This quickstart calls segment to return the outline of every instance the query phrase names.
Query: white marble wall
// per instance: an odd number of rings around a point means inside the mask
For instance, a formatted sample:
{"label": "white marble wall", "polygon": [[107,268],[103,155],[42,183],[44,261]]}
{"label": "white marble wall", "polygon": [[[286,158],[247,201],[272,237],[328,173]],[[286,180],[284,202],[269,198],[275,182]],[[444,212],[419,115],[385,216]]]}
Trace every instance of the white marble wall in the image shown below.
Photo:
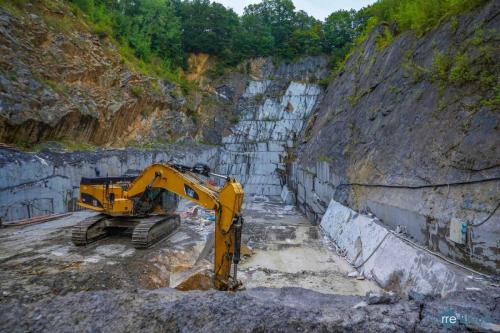
{"label": "white marble wall", "polygon": [[221,152],[218,173],[235,176],[243,185],[246,194],[256,194],[277,196],[281,195],[282,185],[278,169],[285,170],[286,150],[293,146],[303,127],[307,118],[312,112],[321,93],[321,89],[317,85],[297,82],[291,82],[282,96],[274,97],[266,97],[267,93],[273,83],[267,79],[262,81],[251,81],[242,97],[245,101],[254,102],[255,107],[246,107],[241,110],[241,121],[232,128],[232,134],[223,139],[223,148]]}

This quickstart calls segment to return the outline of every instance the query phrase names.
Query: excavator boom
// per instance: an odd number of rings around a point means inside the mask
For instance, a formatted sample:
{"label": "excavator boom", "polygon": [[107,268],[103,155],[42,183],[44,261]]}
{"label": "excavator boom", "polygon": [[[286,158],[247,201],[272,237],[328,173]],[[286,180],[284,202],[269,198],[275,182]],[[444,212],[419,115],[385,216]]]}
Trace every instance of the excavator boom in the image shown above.
{"label": "excavator boom", "polygon": [[[158,190],[171,192],[198,204],[203,207],[215,211],[214,282],[216,288],[221,290],[234,289],[238,284],[236,273],[236,268],[240,258],[241,230],[243,221],[241,213],[244,193],[241,184],[231,177],[227,177],[223,186],[219,187],[210,184],[198,176],[200,174],[206,176],[210,175],[208,167],[198,165],[192,168],[180,165],[158,163],[145,168],[142,173],[130,182],[124,181],[125,177],[115,177],[110,181],[82,181],[80,188],[80,205],[113,217],[144,217],[159,209],[158,198]],[[231,276],[231,263],[234,269],[233,276]],[[81,226],[78,232],[82,233]]]}

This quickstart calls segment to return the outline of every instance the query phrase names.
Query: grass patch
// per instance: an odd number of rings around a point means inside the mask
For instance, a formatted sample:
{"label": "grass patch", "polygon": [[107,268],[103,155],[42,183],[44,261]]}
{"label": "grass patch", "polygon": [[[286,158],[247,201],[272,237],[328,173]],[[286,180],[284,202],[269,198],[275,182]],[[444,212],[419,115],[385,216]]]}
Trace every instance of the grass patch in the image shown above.
{"label": "grass patch", "polygon": [[158,80],[154,80],[150,81],[150,86],[152,91],[158,95],[161,95],[162,93],[160,86],[158,82]]}
{"label": "grass patch", "polygon": [[320,155],[317,157],[317,161],[322,162],[330,163],[332,162],[332,158],[328,156],[324,155]]}
{"label": "grass patch", "polygon": [[450,69],[452,65],[453,58],[449,55],[439,51],[436,51],[434,54],[433,62],[431,67],[432,79],[436,82],[446,83],[448,81],[449,73]]}
{"label": "grass patch", "polygon": [[465,54],[460,54],[454,58],[454,61],[450,69],[449,78],[450,82],[457,85],[461,85],[471,80],[472,76],[470,72],[470,61],[469,57]]}
{"label": "grass patch", "polygon": [[491,108],[494,112],[499,113],[500,111],[500,86],[498,83],[494,89],[494,93],[493,97],[489,98],[482,99],[480,102],[480,105],[483,106]]}
{"label": "grass patch", "polygon": [[259,104],[264,100],[264,95],[263,93],[259,93],[255,95],[254,98],[255,102]]}
{"label": "grass patch", "polygon": [[144,91],[143,87],[139,86],[134,86],[129,89],[134,97],[139,98],[143,95]]}
{"label": "grass patch", "polygon": [[388,47],[393,41],[395,37],[394,36],[388,26],[384,26],[384,30],[382,34],[376,37],[376,50],[381,51]]}
{"label": "grass patch", "polygon": [[57,142],[61,144],[65,150],[72,151],[93,151],[97,148],[96,147],[88,143],[83,142],[79,141],[75,141],[70,139],[64,139],[57,141]]}
{"label": "grass patch", "polygon": [[55,31],[64,33],[68,33],[75,30],[76,28],[75,20],[71,18],[66,15],[46,15],[43,19],[46,24]]}
{"label": "grass patch", "polygon": [[18,0],[14,2],[11,0],[0,0],[0,7],[1,7],[13,16],[17,18],[20,18],[23,14],[23,10],[21,7],[30,2],[29,0]]}
{"label": "grass patch", "polygon": [[72,152],[77,151],[96,151],[96,146],[85,142],[72,140],[74,139],[63,138],[63,139],[50,140],[37,143],[15,142],[16,147],[17,147],[24,151],[29,151],[34,152],[40,151],[44,149],[54,149],[58,146],[64,150]]}

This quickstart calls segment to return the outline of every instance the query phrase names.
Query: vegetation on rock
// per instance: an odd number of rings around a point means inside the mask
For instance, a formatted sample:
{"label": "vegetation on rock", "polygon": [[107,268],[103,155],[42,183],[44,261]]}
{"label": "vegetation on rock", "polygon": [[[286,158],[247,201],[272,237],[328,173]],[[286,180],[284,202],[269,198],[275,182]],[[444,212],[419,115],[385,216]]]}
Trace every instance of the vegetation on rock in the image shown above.
{"label": "vegetation on rock", "polygon": [[387,22],[395,24],[399,32],[410,30],[416,30],[420,35],[436,26],[443,18],[458,14],[472,9],[485,2],[485,0],[379,0],[368,9],[371,19],[378,22]]}
{"label": "vegetation on rock", "polygon": [[[369,6],[358,10],[340,10],[332,13],[322,22],[302,11],[296,10],[292,0],[264,0],[246,7],[242,16],[238,16],[233,10],[211,0],[64,0],[72,5],[74,15],[85,13],[94,33],[101,38],[112,37],[122,44],[119,51],[125,61],[132,63],[140,72],[154,74],[181,83],[180,72],[187,67],[187,61],[189,53],[204,53],[214,56],[219,60],[217,73],[223,73],[223,67],[236,65],[246,59],[271,56],[277,61],[291,61],[309,55],[325,55],[330,57],[332,70],[343,65],[343,60],[356,43],[362,41],[377,23],[385,22],[394,26],[393,30],[387,28],[378,41],[378,48],[383,49],[395,39],[392,30],[397,33],[411,29],[422,35],[445,18],[472,9],[486,0],[380,0]],[[9,0],[1,0],[2,6],[15,7]]]}
{"label": "vegetation on rock", "polygon": [[[188,84],[181,74],[187,67],[187,60],[190,53],[205,53],[217,58],[216,68],[210,72],[215,76],[223,74],[225,67],[233,66],[247,59],[271,56],[276,61],[291,61],[309,55],[324,55],[330,58],[332,71],[342,67],[356,42],[360,43],[377,23],[386,22],[395,26],[394,30],[386,28],[384,34],[379,37],[377,45],[380,51],[394,41],[394,33],[412,29],[422,34],[445,18],[473,8],[486,0],[381,0],[360,10],[341,10],[331,13],[323,22],[295,8],[292,0],[264,0],[246,7],[242,16],[238,16],[233,10],[211,0],[65,0],[71,5],[74,14],[81,18],[84,13],[93,33],[102,38],[116,39],[120,44],[119,51],[124,61],[139,72],[165,78],[182,85],[186,91]],[[2,6],[16,7],[8,0],[1,0]],[[330,79],[322,80],[322,85],[327,85]],[[60,28],[72,26],[65,23]]]}

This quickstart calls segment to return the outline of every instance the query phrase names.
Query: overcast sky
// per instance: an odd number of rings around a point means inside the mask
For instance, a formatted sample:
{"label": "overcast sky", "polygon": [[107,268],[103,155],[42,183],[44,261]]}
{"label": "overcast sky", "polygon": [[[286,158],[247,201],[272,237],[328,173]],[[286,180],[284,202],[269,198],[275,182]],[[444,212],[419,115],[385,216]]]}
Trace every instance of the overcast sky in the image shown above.
{"label": "overcast sky", "polygon": [[[332,12],[341,9],[359,9],[376,1],[374,0],[293,0],[296,8],[302,10],[315,17],[322,20],[328,16]],[[224,4],[227,7],[234,9],[237,13],[241,15],[245,6],[249,4],[262,2],[259,0],[213,0],[216,2]]]}

